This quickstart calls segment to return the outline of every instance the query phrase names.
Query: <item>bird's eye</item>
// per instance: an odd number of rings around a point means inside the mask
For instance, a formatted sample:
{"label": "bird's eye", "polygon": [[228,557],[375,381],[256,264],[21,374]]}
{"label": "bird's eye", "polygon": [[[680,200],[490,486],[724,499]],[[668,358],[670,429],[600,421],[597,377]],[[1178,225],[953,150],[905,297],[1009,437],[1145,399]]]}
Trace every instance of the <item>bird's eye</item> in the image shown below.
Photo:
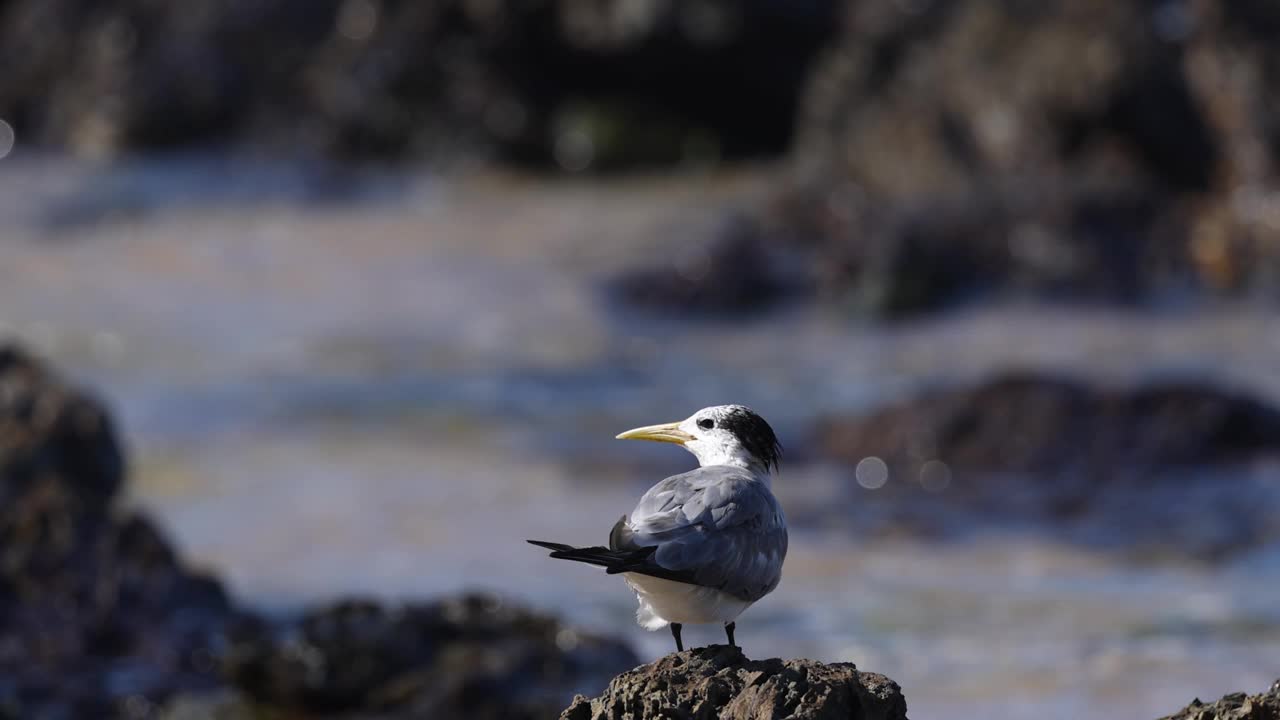
{"label": "bird's eye", "polygon": [[697,421],[697,424],[700,428],[708,430],[715,428],[715,420],[708,418],[704,418]]}

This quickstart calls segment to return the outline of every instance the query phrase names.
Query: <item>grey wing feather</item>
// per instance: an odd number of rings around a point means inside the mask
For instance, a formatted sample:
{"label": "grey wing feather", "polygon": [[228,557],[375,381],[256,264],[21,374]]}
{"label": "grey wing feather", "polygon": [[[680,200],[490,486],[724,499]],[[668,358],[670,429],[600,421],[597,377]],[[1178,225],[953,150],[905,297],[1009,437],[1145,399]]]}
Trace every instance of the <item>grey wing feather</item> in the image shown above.
{"label": "grey wing feather", "polygon": [[680,573],[695,584],[713,587],[746,600],[758,600],[777,586],[787,548],[785,520],[777,502],[767,486],[746,471],[728,467],[706,467],[662,480],[644,495],[630,517],[616,524],[610,536],[610,547],[617,550],[656,547],[649,561],[666,571]]}

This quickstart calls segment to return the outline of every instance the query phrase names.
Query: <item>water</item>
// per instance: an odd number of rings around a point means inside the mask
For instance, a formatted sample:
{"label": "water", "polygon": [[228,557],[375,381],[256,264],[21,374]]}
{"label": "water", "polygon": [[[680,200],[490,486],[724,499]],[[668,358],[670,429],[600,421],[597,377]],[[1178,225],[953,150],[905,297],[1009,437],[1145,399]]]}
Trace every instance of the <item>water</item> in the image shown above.
{"label": "water", "polygon": [[[633,625],[634,600],[621,584],[585,568],[546,560],[525,537],[596,543],[653,480],[691,465],[676,448],[612,440],[623,428],[680,418],[702,405],[742,401],[763,410],[795,453],[775,485],[786,507],[817,508],[846,490],[833,469],[804,460],[806,423],[820,413],[862,409],[922,387],[977,378],[1004,367],[1058,369],[1113,383],[1182,373],[1206,376],[1277,400],[1280,394],[1274,366],[1280,323],[1260,309],[1222,307],[1172,313],[1011,306],[967,310],[895,327],[860,324],[819,309],[795,306],[748,323],[662,321],[619,311],[602,300],[601,283],[620,268],[661,258],[720,223],[722,209],[755,203],[769,185],[767,171],[593,182],[549,182],[508,175],[355,174],[190,157],[91,168],[60,159],[10,156],[0,169],[0,331],[31,344],[105,397],[116,412],[133,457],[131,502],[155,511],[193,562],[217,569],[241,598],[267,608],[293,607],[348,593],[407,599],[472,587],[499,591],[598,630],[624,634],[648,657],[668,651],[671,638]],[[1028,533],[977,533],[952,543],[867,539],[839,522],[795,529],[782,587],[742,617],[737,635],[749,653],[852,661],[895,678],[905,689],[913,718],[1156,718],[1200,697],[1266,687],[1280,672],[1280,548],[1264,548],[1220,566],[1141,563]],[[685,638],[695,644],[720,640],[718,629],[690,627]]]}

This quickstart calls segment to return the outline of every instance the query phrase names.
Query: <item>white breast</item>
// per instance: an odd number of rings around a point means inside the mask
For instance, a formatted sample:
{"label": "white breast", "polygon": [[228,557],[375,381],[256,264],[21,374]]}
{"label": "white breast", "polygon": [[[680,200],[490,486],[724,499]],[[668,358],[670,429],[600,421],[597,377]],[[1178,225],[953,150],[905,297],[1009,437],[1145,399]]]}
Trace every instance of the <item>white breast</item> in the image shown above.
{"label": "white breast", "polygon": [[647,630],[657,630],[671,623],[726,623],[732,621],[753,603],[715,589],[672,581],[634,573],[624,573],[623,577],[637,594],[639,605],[637,612],[637,622]]}

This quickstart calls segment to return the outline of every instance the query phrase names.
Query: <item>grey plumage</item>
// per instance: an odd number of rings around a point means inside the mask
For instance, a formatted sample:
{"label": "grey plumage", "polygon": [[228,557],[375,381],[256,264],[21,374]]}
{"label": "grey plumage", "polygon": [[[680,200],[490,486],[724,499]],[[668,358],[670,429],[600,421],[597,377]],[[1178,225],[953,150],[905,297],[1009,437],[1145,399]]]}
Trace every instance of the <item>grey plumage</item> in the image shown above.
{"label": "grey plumage", "polygon": [[744,600],[755,601],[772,591],[778,584],[787,548],[787,535],[782,511],[768,487],[748,471],[730,466],[714,466],[700,468],[665,479],[645,493],[630,516],[627,549],[657,546],[650,560],[661,568],[690,572],[694,584],[718,589]]}
{"label": "grey plumage", "polygon": [[605,566],[610,574],[632,572],[717,589],[746,601],[756,601],[773,590],[778,584],[787,549],[787,534],[782,511],[766,484],[746,470],[728,466],[712,466],[669,477],[652,487],[640,500],[629,519],[624,516],[610,532],[610,547],[579,548],[539,542],[534,543],[557,551],[552,556]]}
{"label": "grey plumage", "polygon": [[638,599],[637,622],[650,631],[669,625],[678,650],[682,649],[681,630],[684,623],[723,623],[728,641],[733,644],[736,617],[779,585],[788,543],[785,518],[770,488],[772,469],[776,469],[781,448],[771,428],[756,412],[740,404],[704,408],[683,421],[636,428],[617,435],[618,439],[637,439],[679,444],[698,458],[699,469],[667,478],[646,491],[629,517],[624,515],[611,529],[608,546],[579,547],[530,539],[531,543],[551,550],[551,556],[604,567],[609,574],[621,574]]}

